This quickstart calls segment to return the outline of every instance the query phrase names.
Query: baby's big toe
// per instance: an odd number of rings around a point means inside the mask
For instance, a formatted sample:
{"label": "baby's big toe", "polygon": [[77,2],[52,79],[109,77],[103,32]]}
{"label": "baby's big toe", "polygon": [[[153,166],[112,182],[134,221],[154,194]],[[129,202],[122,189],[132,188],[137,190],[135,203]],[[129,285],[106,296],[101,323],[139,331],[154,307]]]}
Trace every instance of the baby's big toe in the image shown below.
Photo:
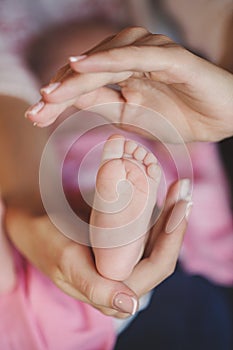
{"label": "baby's big toe", "polygon": [[103,150],[102,158],[102,162],[109,160],[122,158],[124,151],[124,147],[125,139],[123,136],[119,135],[112,135],[105,143]]}

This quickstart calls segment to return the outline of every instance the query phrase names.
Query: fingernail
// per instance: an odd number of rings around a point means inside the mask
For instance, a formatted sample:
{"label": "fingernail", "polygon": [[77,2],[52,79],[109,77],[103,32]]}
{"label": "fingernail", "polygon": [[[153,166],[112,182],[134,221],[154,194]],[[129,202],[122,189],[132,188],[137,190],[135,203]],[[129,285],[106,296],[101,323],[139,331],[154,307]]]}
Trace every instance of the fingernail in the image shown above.
{"label": "fingernail", "polygon": [[179,190],[178,201],[181,200],[190,201],[191,197],[191,183],[189,179],[182,179],[180,182],[179,186]]}
{"label": "fingernail", "polygon": [[56,83],[52,83],[47,86],[44,87],[40,90],[42,94],[43,93],[49,94],[58,88],[61,84],[61,82],[54,82]]}
{"label": "fingernail", "polygon": [[116,295],[113,301],[113,306],[119,311],[124,313],[128,313],[132,315],[134,315],[135,314],[138,307],[138,301],[133,297],[123,293],[120,293]]}
{"label": "fingernail", "polygon": [[193,206],[193,202],[188,202],[187,206],[186,207],[185,215],[186,221],[188,220],[191,212],[191,210]]}
{"label": "fingernail", "polygon": [[86,55],[82,55],[78,56],[73,56],[69,57],[69,61],[72,63],[74,63],[82,60],[86,58],[88,56]]}
{"label": "fingernail", "polygon": [[36,115],[38,112],[42,110],[42,109],[45,105],[46,104],[42,101],[40,101],[34,105],[27,110],[25,114],[26,119],[27,117]]}
{"label": "fingernail", "polygon": [[181,201],[174,207],[166,225],[165,229],[165,233],[169,234],[173,233],[184,219],[185,219],[187,222],[189,217],[193,203],[191,200],[187,200],[189,201]]}
{"label": "fingernail", "polygon": [[37,123],[35,122],[34,121],[33,126],[37,126]]}

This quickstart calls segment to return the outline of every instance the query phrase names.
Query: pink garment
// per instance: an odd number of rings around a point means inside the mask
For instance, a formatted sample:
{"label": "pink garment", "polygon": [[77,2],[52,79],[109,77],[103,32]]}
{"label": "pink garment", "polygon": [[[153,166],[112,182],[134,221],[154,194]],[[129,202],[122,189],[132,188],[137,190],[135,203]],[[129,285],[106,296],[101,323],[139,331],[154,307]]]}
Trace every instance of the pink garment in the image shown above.
{"label": "pink garment", "polygon": [[[113,348],[115,339],[115,332],[113,328],[113,322],[111,318],[104,315],[87,304],[77,301],[60,291],[53,283],[19,255],[17,251],[13,251],[12,256],[15,262],[17,277],[17,284],[11,292],[6,293],[0,297],[0,350],[97,350],[109,350]],[[0,235],[4,234],[2,227],[2,208],[0,208]],[[0,269],[4,269],[4,266],[0,266]]]}
{"label": "pink garment", "polygon": [[[192,199],[194,203],[189,220],[188,227],[183,243],[180,256],[180,261],[184,269],[189,273],[201,275],[215,283],[225,286],[233,286],[233,220],[232,211],[230,205],[229,190],[228,185],[217,149],[217,145],[212,143],[196,143],[188,146],[191,158],[193,170],[193,188]],[[161,162],[168,184],[174,181],[177,177],[176,169],[162,149],[155,146],[155,153]],[[185,163],[181,164],[180,169],[182,177],[187,177]]]}
{"label": "pink garment", "polygon": [[220,285],[233,286],[233,217],[230,205],[229,190],[223,168],[217,152],[217,145],[211,144],[195,144],[191,149],[191,154],[194,172],[194,185],[193,198],[194,206],[191,215],[187,233],[185,237],[181,257],[181,261],[185,269],[192,274],[200,274]]}

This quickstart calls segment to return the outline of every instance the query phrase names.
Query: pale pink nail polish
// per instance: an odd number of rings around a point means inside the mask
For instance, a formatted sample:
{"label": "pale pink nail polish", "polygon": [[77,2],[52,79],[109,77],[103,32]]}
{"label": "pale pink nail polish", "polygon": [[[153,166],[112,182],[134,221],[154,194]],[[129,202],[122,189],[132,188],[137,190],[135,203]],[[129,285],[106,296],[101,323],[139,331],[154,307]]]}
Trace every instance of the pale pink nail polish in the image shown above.
{"label": "pale pink nail polish", "polygon": [[36,115],[39,111],[40,112],[45,105],[46,104],[42,101],[39,101],[39,102],[34,105],[35,106],[30,107],[28,111],[25,114],[25,116],[26,118],[32,116]]}
{"label": "pale pink nail polish", "polygon": [[49,94],[56,90],[61,84],[61,82],[54,82],[56,83],[52,83],[47,86],[44,87],[40,90],[42,94],[43,93]]}
{"label": "pale pink nail polish", "polygon": [[191,201],[186,201],[186,205],[187,206],[183,207],[183,203],[181,208],[178,206],[174,207],[173,211],[169,219],[165,228],[165,232],[168,234],[170,234],[174,232],[184,218],[187,222],[191,211],[192,205],[193,207],[193,202]]}
{"label": "pale pink nail polish", "polygon": [[79,61],[83,60],[88,56],[86,55],[83,55],[79,56],[73,56],[69,57],[69,61],[72,63],[75,63]]}
{"label": "pale pink nail polish", "polygon": [[121,312],[126,313],[133,315],[135,314],[138,307],[138,302],[135,298],[124,293],[118,293],[115,297],[113,301],[113,304],[114,308]]}

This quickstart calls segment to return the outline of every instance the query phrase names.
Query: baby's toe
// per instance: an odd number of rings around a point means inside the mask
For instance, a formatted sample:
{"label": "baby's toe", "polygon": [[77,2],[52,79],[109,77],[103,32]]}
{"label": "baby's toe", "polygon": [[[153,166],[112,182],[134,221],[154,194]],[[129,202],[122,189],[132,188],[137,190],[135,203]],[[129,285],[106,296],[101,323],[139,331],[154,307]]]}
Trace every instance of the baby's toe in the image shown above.
{"label": "baby's toe", "polygon": [[154,155],[154,154],[150,152],[148,153],[147,154],[143,160],[144,165],[147,166],[148,166],[153,163],[153,164],[157,164],[157,159]]}
{"label": "baby's toe", "polygon": [[105,143],[103,150],[102,157],[102,162],[109,160],[115,159],[119,159],[123,157],[124,151],[125,138],[123,136],[119,135],[112,135]]}
{"label": "baby's toe", "polygon": [[156,164],[153,163],[151,164],[147,167],[147,171],[148,177],[149,175],[152,179],[156,180],[160,181],[159,180],[161,176],[161,171],[160,167]]}
{"label": "baby's toe", "polygon": [[136,142],[129,140],[128,139],[125,143],[124,152],[125,153],[129,155],[133,155],[134,151],[136,150],[138,146]]}
{"label": "baby's toe", "polygon": [[139,161],[142,161],[145,157],[147,153],[147,152],[144,148],[139,146],[134,152],[134,154],[133,154],[135,159]]}

